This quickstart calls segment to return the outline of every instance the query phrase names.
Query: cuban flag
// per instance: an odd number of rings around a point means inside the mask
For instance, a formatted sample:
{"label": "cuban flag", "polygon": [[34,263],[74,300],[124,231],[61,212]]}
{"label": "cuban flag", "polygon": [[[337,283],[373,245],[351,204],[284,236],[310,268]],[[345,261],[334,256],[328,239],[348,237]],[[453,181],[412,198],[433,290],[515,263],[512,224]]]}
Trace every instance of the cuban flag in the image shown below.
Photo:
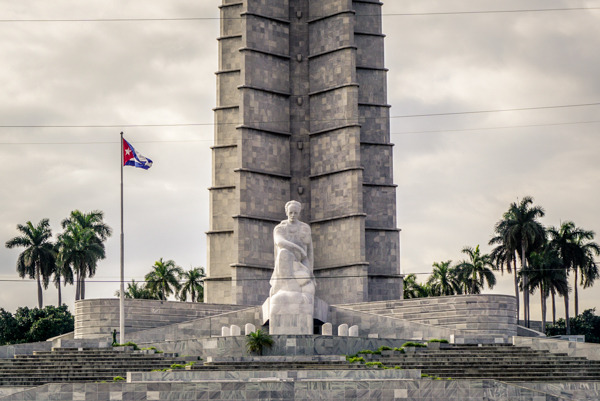
{"label": "cuban flag", "polygon": [[122,144],[123,148],[123,166],[132,166],[145,169],[147,170],[152,166],[153,162],[139,153],[137,153],[131,144],[124,139]]}

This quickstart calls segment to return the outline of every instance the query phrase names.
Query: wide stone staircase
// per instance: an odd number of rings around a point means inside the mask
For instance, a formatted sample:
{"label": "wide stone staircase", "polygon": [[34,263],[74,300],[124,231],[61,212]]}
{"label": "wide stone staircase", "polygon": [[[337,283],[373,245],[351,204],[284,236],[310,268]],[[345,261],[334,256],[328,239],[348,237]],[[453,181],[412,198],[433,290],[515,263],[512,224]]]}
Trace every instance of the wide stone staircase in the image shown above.
{"label": "wide stone staircase", "polygon": [[185,358],[177,357],[176,354],[156,353],[152,351],[134,351],[132,347],[118,347],[121,349],[103,348],[55,348],[50,351],[34,351],[33,355],[17,355],[11,359],[0,359],[0,386],[19,386],[23,387],[38,386],[47,383],[61,383],[113,381],[116,376],[126,377],[128,372],[148,371],[167,368],[174,364],[186,364]]}
{"label": "wide stone staircase", "polygon": [[412,352],[401,353],[397,351],[383,351],[381,355],[371,355],[366,358],[372,361],[379,361],[385,366],[399,366],[405,369],[419,369],[424,374],[441,378],[464,379],[493,379],[508,382],[553,382],[600,381],[600,361],[592,361],[582,357],[570,357],[565,354],[553,354],[546,351],[533,350],[529,348],[504,345],[464,345],[460,346],[452,345],[435,351],[429,348],[417,348]]}

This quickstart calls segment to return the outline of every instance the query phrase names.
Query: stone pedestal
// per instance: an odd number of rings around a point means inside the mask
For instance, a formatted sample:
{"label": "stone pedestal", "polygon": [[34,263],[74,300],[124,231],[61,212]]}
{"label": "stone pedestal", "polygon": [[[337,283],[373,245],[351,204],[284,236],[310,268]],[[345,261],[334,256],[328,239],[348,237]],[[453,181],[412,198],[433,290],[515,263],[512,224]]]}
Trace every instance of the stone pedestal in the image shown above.
{"label": "stone pedestal", "polygon": [[314,296],[309,298],[308,294],[301,294],[293,292],[281,291],[269,299],[270,307],[269,334],[273,335],[280,334],[287,334],[310,335],[314,333],[313,315],[314,307]]}

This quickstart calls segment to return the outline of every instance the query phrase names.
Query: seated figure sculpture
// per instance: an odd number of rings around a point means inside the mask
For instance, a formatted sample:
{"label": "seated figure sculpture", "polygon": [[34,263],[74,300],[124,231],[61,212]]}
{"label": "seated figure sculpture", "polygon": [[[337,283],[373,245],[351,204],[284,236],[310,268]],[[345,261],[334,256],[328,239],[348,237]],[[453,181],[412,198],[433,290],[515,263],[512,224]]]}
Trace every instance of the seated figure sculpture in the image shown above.
{"label": "seated figure sculpture", "polygon": [[296,201],[290,201],[285,206],[287,218],[274,228],[275,265],[270,282],[271,286],[269,304],[270,313],[269,334],[313,334],[313,326],[315,283],[313,272],[313,266],[314,258],[310,226],[298,220],[301,212],[301,204]]}

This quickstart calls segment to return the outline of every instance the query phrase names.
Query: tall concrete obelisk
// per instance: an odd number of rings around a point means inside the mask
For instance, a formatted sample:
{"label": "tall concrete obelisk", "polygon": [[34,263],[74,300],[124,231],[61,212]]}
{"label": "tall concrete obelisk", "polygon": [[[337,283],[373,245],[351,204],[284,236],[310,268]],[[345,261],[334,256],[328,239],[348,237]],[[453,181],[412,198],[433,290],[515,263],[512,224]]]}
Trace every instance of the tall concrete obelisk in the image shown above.
{"label": "tall concrete obelisk", "polygon": [[331,304],[396,299],[403,297],[399,261],[399,231],[396,227],[396,190],[392,175],[392,147],[390,140],[381,10],[382,2],[370,0],[222,0],[217,81],[217,106],[215,110],[215,138],[213,150],[213,185],[210,189],[210,230],[207,235],[209,252],[205,296],[207,302],[261,305],[269,294],[269,282],[274,264],[272,229],[284,218],[283,205],[293,199],[302,202],[304,219],[312,229],[314,248],[314,272],[317,284],[316,296]]}

